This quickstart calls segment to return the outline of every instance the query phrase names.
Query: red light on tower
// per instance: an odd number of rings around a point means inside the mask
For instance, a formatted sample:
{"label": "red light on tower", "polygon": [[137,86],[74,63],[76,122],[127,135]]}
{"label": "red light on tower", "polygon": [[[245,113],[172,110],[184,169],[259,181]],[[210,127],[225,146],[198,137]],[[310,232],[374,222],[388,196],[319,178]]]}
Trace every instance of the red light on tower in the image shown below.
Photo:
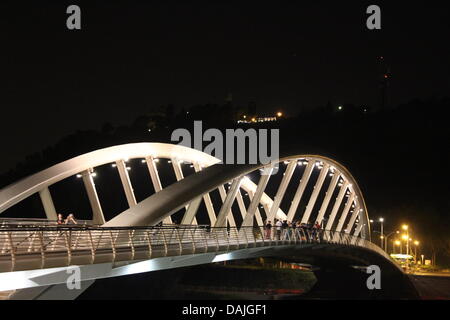
{"label": "red light on tower", "polygon": [[386,75],[385,73],[384,78],[387,79],[388,77],[387,73]]}

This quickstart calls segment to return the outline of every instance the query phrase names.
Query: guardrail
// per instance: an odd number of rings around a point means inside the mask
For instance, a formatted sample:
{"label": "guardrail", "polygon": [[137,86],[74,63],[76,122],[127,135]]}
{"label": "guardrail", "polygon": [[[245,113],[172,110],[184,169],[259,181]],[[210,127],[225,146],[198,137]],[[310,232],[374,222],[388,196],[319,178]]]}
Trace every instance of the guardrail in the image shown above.
{"label": "guardrail", "polygon": [[270,246],[291,245],[313,243],[326,243],[361,246],[384,253],[382,249],[367,240],[345,233],[328,230],[317,231],[302,228],[284,229],[279,233],[275,230],[269,234],[263,227],[217,228],[201,225],[164,225],[156,227],[104,227],[81,225],[55,225],[35,226],[19,225],[15,226],[8,225],[0,227],[0,272],[14,271],[88,264],[148,259],[152,258],[211,252],[227,252],[240,249]]}
{"label": "guardrail", "polygon": [[[0,227],[29,226],[27,227],[42,226],[47,226],[56,225],[57,221],[56,220],[52,220],[35,218],[0,218]],[[92,220],[77,220],[77,225],[95,226],[92,224]]]}

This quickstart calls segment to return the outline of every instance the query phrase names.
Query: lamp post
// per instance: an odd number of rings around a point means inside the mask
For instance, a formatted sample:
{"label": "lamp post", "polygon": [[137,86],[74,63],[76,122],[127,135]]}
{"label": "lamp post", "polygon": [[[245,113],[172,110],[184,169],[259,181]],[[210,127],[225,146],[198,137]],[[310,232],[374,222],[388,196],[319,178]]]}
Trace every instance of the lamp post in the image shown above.
{"label": "lamp post", "polygon": [[389,234],[384,237],[385,247],[384,249],[387,253],[388,251],[388,239],[391,235],[395,234],[399,234],[399,233],[398,229],[397,231],[389,233]]}
{"label": "lamp post", "polygon": [[381,225],[381,238],[380,236],[381,242],[381,248],[383,248],[384,239],[383,226],[384,218],[380,217],[379,220],[379,221]]}
{"label": "lamp post", "polygon": [[418,242],[420,241],[415,240],[414,243],[415,247],[414,248],[414,261],[416,265],[417,263],[417,248],[420,243]]}
{"label": "lamp post", "polygon": [[[383,226],[384,218],[380,217],[378,221],[379,223],[380,221],[380,231],[375,231],[375,230],[372,232],[380,232],[380,246],[383,250],[384,246],[383,243],[384,243],[383,239],[384,241]],[[370,223],[374,223],[374,220],[369,220]]]}
{"label": "lamp post", "polygon": [[395,245],[400,246],[400,254],[402,254],[402,250],[401,241],[397,240],[395,240]]}
{"label": "lamp post", "polygon": [[[409,234],[409,230],[408,225],[404,225],[403,224],[402,229],[406,231],[407,233],[402,236],[403,239],[406,240],[406,254],[409,255],[409,243],[410,239]],[[408,270],[409,268],[409,260],[407,257],[406,262],[406,266]]]}

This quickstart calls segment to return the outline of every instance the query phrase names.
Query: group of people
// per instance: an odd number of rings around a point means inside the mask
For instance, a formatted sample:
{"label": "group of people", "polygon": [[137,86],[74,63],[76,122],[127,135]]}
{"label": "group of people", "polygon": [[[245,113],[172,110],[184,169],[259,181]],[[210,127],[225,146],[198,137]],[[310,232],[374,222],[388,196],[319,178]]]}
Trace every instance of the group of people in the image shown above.
{"label": "group of people", "polygon": [[[307,223],[301,223],[301,221],[294,222],[290,222],[286,220],[275,219],[274,225],[272,225],[271,221],[266,221],[264,228],[265,228],[265,239],[286,240],[290,240],[295,239],[304,241],[311,240],[321,240],[322,228],[319,222],[313,224],[309,222]],[[275,229],[275,232],[272,232],[272,229]]]}
{"label": "group of people", "polygon": [[64,225],[62,224],[68,225],[73,224],[77,224],[77,221],[75,219],[73,214],[69,214],[64,220],[64,216],[62,214],[58,214],[57,217],[57,224],[60,225]]}

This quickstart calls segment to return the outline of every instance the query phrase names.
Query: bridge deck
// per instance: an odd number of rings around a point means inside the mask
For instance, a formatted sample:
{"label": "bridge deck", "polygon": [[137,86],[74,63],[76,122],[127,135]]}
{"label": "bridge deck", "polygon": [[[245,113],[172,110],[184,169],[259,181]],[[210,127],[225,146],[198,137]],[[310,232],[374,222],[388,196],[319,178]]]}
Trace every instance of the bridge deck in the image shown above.
{"label": "bridge deck", "polygon": [[113,228],[82,226],[45,226],[9,225],[0,228],[0,272],[18,271],[57,267],[124,261],[130,261],[191,254],[213,252],[227,252],[247,248],[315,243],[329,243],[364,247],[384,253],[381,249],[368,241],[342,232],[323,230],[317,233],[302,228],[282,230],[280,239],[276,239],[274,234],[267,238],[262,227],[220,228],[211,228],[207,226],[165,226],[157,227]]}

